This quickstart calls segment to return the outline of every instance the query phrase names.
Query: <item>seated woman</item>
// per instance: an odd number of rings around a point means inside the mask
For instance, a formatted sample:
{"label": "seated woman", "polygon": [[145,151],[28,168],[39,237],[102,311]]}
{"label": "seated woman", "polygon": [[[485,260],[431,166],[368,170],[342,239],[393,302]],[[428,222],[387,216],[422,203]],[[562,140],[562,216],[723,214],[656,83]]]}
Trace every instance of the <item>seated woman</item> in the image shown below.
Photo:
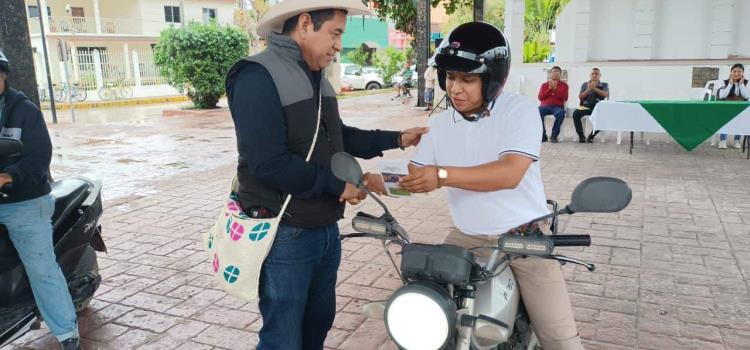
{"label": "seated woman", "polygon": [[[731,67],[731,72],[728,80],[724,80],[724,85],[719,89],[717,94],[719,100],[734,101],[746,101],[750,100],[750,93],[747,86],[748,80],[744,78],[744,65],[737,63]],[[720,134],[719,149],[727,149],[727,134]],[[741,149],[741,139],[742,135],[735,135],[734,138],[733,147],[737,149]]]}

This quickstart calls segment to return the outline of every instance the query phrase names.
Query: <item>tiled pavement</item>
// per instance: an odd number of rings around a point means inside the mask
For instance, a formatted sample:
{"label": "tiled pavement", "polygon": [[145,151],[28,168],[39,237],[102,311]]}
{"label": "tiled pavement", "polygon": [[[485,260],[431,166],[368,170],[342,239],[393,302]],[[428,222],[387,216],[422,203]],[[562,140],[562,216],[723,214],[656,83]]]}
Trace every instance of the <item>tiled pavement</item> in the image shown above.
{"label": "tiled pavement", "polygon": [[[688,154],[663,136],[657,136],[649,146],[639,145],[630,156],[625,145],[617,146],[612,141],[587,145],[569,142],[543,145],[542,164],[547,196],[564,203],[577,183],[588,176],[604,175],[620,177],[632,186],[634,197],[630,207],[618,214],[575,215],[562,220],[562,232],[592,234],[593,246],[583,249],[565,249],[565,254],[597,263],[595,273],[573,266],[564,267],[579,327],[587,349],[750,349],[750,297],[747,289],[750,263],[750,163],[733,150],[722,151],[704,146]],[[99,262],[104,280],[91,307],[79,315],[85,349],[253,349],[262,323],[256,304],[239,301],[217,289],[208,273],[208,261],[198,242],[212,222],[227,191],[234,167],[229,161],[223,165],[150,182],[150,193],[107,200],[102,226],[110,254],[100,256]],[[400,282],[377,242],[360,239],[345,242],[337,292],[337,318],[325,345],[333,349],[396,349],[388,339],[381,321],[367,320],[359,314],[361,303],[385,298]],[[439,242],[451,223],[441,194],[437,193],[407,199],[388,199],[388,203],[416,241]],[[423,116],[400,117],[419,113],[381,97],[341,102],[349,124],[369,127],[398,128],[425,123]],[[11,348],[50,349],[55,341],[44,329],[29,333]],[[363,209],[378,213],[371,200],[362,205]],[[228,125],[227,116],[211,119],[218,125]],[[342,232],[351,232],[347,219],[341,221]],[[386,154],[390,158],[406,157],[396,150]],[[232,143],[222,143],[215,152],[224,152]],[[364,167],[373,169],[376,163],[367,161]]]}

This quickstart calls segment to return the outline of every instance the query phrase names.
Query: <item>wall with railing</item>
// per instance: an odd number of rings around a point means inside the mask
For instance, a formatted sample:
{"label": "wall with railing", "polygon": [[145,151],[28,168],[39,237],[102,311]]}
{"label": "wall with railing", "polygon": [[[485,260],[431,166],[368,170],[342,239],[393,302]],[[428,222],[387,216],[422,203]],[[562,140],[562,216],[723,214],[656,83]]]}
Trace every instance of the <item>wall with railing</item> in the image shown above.
{"label": "wall with railing", "polygon": [[[67,46],[68,60],[62,61],[59,57],[61,53],[54,46],[50,52],[50,64],[52,81],[55,86],[59,87],[69,83],[76,85],[81,89],[89,91],[97,91],[102,88],[117,86],[130,86],[136,91],[135,96],[150,95],[149,91],[161,91],[170,94],[175,94],[174,89],[150,89],[154,87],[167,87],[167,80],[160,75],[158,68],[155,63],[151,47],[147,45],[131,45],[126,49],[121,46],[93,43],[86,46],[80,44],[76,47]],[[43,66],[42,52],[37,52],[35,59],[37,70],[37,79],[41,86],[46,86],[46,76]],[[66,69],[68,74],[66,79],[65,73]],[[90,97],[97,94],[89,94]]]}

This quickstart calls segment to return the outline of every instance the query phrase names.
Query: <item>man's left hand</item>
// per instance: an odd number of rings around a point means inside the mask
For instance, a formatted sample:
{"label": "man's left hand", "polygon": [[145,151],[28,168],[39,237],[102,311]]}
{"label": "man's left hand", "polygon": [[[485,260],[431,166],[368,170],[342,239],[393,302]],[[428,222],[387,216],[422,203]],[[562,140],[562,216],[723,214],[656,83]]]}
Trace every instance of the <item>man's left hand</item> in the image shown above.
{"label": "man's left hand", "polygon": [[405,148],[418,145],[421,139],[421,136],[429,131],[429,128],[425,127],[417,127],[413,128],[407,129],[401,132],[400,138],[402,147]]}
{"label": "man's left hand", "polygon": [[382,176],[378,174],[365,173],[362,178],[364,186],[371,192],[380,195],[386,195],[385,185]]}
{"label": "man's left hand", "polygon": [[409,175],[401,178],[399,184],[401,187],[413,193],[426,193],[431,192],[438,188],[438,170],[436,166],[422,166],[422,167],[410,164],[408,165]]}

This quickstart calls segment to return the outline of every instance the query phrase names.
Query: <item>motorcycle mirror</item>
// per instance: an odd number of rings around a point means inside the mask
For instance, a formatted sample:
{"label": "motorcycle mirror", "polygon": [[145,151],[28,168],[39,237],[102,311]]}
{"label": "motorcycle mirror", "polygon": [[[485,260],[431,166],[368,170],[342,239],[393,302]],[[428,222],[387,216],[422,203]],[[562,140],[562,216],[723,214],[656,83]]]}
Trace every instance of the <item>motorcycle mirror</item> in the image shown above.
{"label": "motorcycle mirror", "polygon": [[363,172],[359,164],[353,156],[345,152],[337,152],[332,156],[331,163],[331,168],[334,175],[339,179],[357,186],[360,187],[363,174]]}
{"label": "motorcycle mirror", "polygon": [[619,179],[611,177],[595,177],[586,179],[575,188],[571,197],[571,203],[565,208],[571,213],[579,212],[600,213],[610,213],[617,212],[627,207],[632,198],[632,192],[627,183]]}
{"label": "motorcycle mirror", "polygon": [[23,145],[21,141],[14,138],[4,137],[0,137],[0,156],[10,156],[21,152],[23,148]]}

